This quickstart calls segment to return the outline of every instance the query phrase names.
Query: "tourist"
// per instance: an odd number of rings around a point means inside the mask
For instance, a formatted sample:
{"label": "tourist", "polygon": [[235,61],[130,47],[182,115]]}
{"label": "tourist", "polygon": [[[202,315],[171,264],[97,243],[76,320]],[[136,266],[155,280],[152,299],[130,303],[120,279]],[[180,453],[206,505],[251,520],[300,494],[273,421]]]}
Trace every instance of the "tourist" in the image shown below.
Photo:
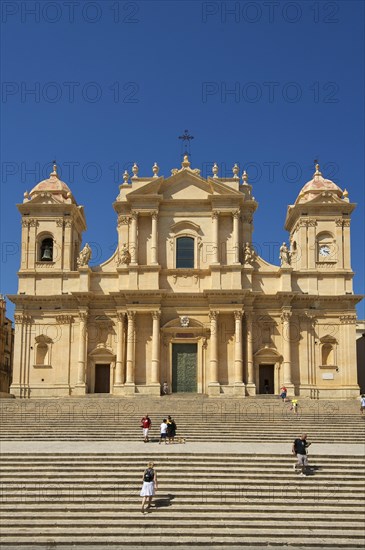
{"label": "tourist", "polygon": [[[142,482],[143,480],[142,490],[141,488],[140,496],[142,496],[142,505],[141,512],[144,513],[150,511],[152,499],[155,493],[158,488],[157,479],[157,475],[154,469],[154,463],[149,461],[147,468],[144,472]],[[146,502],[147,504],[146,509],[145,506]]]}
{"label": "tourist", "polygon": [[176,431],[177,427],[175,422],[169,414],[167,421],[167,433],[168,443],[174,443],[174,439],[176,434]]}
{"label": "tourist", "polygon": [[147,413],[141,420],[141,426],[143,430],[143,432],[144,442],[148,442],[149,440],[148,436],[150,427],[151,427],[151,421]]}
{"label": "tourist", "polygon": [[163,383],[162,390],[162,395],[168,395],[169,391],[167,382],[166,381]]}
{"label": "tourist", "polygon": [[264,390],[265,394],[269,394],[269,392],[270,388],[269,383],[267,379],[265,379],[264,384]]}
{"label": "tourist", "polygon": [[287,388],[283,385],[280,390],[280,397],[281,397],[283,402],[286,402],[287,400]]}
{"label": "tourist", "polygon": [[291,401],[291,405],[290,410],[292,410],[294,414],[298,415],[298,406],[299,408],[298,400],[296,399],[292,399]]}
{"label": "tourist", "polygon": [[307,442],[307,434],[304,433],[298,438],[294,440],[292,448],[292,452],[297,458],[297,463],[293,467],[294,470],[301,469],[300,476],[307,476],[306,472],[308,464],[307,449],[311,444]]}
{"label": "tourist", "polygon": [[360,409],[362,415],[365,408],[365,394],[362,394],[360,398]]}
{"label": "tourist", "polygon": [[164,418],[160,426],[160,439],[159,444],[161,444],[163,440],[167,445],[166,439],[167,435],[167,430],[168,426],[166,422],[166,419]]}

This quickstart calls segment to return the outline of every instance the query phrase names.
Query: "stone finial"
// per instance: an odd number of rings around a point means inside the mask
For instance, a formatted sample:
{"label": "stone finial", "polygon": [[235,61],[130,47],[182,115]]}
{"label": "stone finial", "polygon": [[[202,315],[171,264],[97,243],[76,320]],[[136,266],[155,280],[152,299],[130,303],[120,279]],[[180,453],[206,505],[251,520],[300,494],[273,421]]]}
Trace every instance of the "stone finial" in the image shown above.
{"label": "stone finial", "polygon": [[57,170],[57,166],[56,161],[53,161],[53,170],[50,175],[51,176],[58,176]]}
{"label": "stone finial", "polygon": [[348,193],[347,189],[344,189],[343,194],[343,200],[346,200],[344,201],[349,202],[349,196],[348,198],[349,193]]}
{"label": "stone finial", "polygon": [[128,171],[126,169],[123,174],[123,181],[124,183],[128,183],[129,177]]}
{"label": "stone finial", "polygon": [[159,167],[156,162],[155,162],[152,168],[153,173],[153,177],[156,178],[158,177]]}
{"label": "stone finial", "polygon": [[243,184],[248,184],[248,175],[246,171],[244,169],[242,177]]}
{"label": "stone finial", "polygon": [[188,168],[190,167],[190,163],[188,155],[184,155],[183,159],[182,164],[181,163],[182,168]]}
{"label": "stone finial", "polygon": [[314,174],[314,176],[320,176],[323,174],[320,171],[320,166],[317,162],[315,165],[316,170]]}
{"label": "stone finial", "polygon": [[172,176],[176,175],[179,171],[177,168],[175,168],[171,170],[171,174]]}
{"label": "stone finial", "polygon": [[28,201],[29,199],[29,194],[27,190],[25,193],[24,191],[24,201]]}
{"label": "stone finial", "polygon": [[218,177],[218,173],[219,169],[217,163],[214,163],[212,170],[213,174],[213,178],[217,178]]}
{"label": "stone finial", "polygon": [[238,163],[235,163],[232,169],[233,174],[233,178],[236,179],[238,179],[239,175],[238,177],[239,172],[239,168],[237,164]]}
{"label": "stone finial", "polygon": [[132,168],[132,170],[133,174],[132,179],[136,179],[138,178],[138,174],[139,168],[137,164],[135,162]]}

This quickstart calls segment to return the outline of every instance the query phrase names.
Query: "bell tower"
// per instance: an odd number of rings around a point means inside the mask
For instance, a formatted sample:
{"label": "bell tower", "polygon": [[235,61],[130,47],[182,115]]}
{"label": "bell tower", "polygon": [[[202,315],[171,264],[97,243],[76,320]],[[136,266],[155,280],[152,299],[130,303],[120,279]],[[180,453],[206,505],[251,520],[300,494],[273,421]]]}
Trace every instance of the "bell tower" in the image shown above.
{"label": "bell tower", "polygon": [[[31,282],[30,272],[37,273],[55,275],[61,271],[74,271],[78,269],[76,263],[82,239],[82,233],[86,228],[85,218],[82,206],[78,206],[68,186],[58,176],[56,163],[53,168],[49,178],[38,183],[30,192],[24,193],[23,203],[17,205],[22,217],[21,262],[19,276],[19,292],[31,294],[36,292],[36,285]],[[59,290],[57,284],[55,290]]]}
{"label": "bell tower", "polygon": [[318,163],[316,169],[312,179],[304,185],[298,196],[294,205],[289,206],[285,226],[290,233],[291,255],[291,263],[294,270],[327,274],[336,272],[336,285],[340,284],[338,277],[342,272],[344,276],[339,293],[352,292],[352,277],[350,253],[350,215],[357,205],[350,203],[347,190],[342,191],[333,181],[323,178]]}

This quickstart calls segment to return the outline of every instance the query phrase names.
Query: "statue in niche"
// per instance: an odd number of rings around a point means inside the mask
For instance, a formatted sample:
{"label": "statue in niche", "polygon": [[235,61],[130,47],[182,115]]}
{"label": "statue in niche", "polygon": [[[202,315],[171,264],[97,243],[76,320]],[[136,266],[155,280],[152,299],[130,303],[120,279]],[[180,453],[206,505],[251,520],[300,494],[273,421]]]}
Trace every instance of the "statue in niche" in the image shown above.
{"label": "statue in niche", "polygon": [[128,247],[126,243],[124,243],[122,247],[120,256],[119,261],[118,263],[120,264],[129,265],[129,264],[131,261],[131,255],[129,251]]}
{"label": "statue in niche", "polygon": [[279,256],[281,263],[281,267],[286,267],[290,266],[291,262],[291,254],[285,242],[284,241],[282,245],[280,248],[280,256]]}
{"label": "statue in niche", "polygon": [[77,266],[79,267],[88,265],[90,260],[92,256],[92,251],[88,243],[86,243],[84,247],[79,254],[77,261]]}
{"label": "statue in niche", "polygon": [[255,253],[251,246],[247,241],[245,244],[243,253],[244,257],[244,263],[252,265],[255,259]]}

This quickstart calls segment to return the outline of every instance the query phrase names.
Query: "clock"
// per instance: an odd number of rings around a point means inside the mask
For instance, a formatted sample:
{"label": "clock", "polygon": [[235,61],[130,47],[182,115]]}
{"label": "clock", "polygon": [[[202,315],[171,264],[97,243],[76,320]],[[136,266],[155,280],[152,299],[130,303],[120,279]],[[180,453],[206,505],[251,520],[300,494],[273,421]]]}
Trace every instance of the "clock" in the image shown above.
{"label": "clock", "polygon": [[323,257],[328,257],[330,254],[330,249],[328,245],[323,245],[319,247],[319,254]]}

